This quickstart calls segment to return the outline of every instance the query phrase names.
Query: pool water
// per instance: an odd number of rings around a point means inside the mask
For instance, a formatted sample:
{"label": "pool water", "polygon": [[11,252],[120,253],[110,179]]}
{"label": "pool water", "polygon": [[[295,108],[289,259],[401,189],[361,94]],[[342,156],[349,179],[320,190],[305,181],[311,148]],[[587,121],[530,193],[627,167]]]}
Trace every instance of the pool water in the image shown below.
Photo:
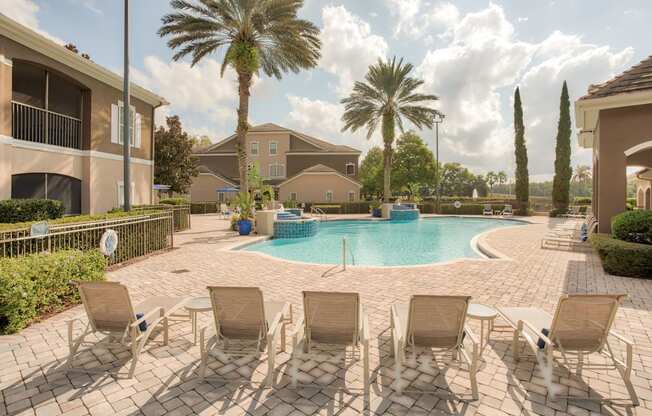
{"label": "pool water", "polygon": [[321,222],[318,234],[310,238],[286,239],[271,239],[245,247],[241,250],[259,252],[287,260],[323,264],[342,264],[342,240],[346,238],[347,250],[347,264],[374,266],[390,266],[419,265],[452,260],[462,258],[482,258],[470,242],[475,236],[491,229],[521,225],[521,221],[511,220],[454,217],[440,217],[438,218],[424,218],[414,221],[382,221],[354,220]]}

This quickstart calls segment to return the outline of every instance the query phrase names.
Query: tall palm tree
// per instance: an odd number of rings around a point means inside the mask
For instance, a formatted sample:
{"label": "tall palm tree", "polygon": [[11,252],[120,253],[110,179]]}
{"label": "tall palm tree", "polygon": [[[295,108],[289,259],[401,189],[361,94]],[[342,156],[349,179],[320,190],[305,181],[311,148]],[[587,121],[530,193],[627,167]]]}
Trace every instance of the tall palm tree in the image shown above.
{"label": "tall palm tree", "polygon": [[404,133],[403,119],[407,120],[420,129],[424,127],[432,128],[434,116],[440,113],[436,110],[421,104],[439,99],[433,95],[416,92],[425,81],[409,76],[414,66],[408,63],[403,63],[403,59],[397,60],[395,56],[390,62],[379,59],[377,63],[370,66],[364,82],[357,81],[354,85],[351,95],[340,102],[346,106],[342,118],[344,125],[342,131],[350,130],[353,132],[366,127],[368,140],[380,125],[384,146],[383,152],[384,174],[384,201],[388,203],[391,195],[390,179],[392,160],[392,147],[396,132],[396,126]]}
{"label": "tall palm tree", "polygon": [[303,5],[303,0],[171,0],[171,5],[175,12],[164,16],[158,33],[161,37],[169,36],[168,46],[176,51],[173,60],[179,60],[188,55],[192,56],[191,65],[195,65],[205,57],[220,50],[224,54],[220,76],[224,74],[226,68],[231,67],[236,71],[238,78],[239,101],[237,129],[237,149],[239,164],[240,192],[248,192],[247,173],[247,156],[245,140],[249,127],[248,120],[250,89],[253,76],[261,70],[267,75],[281,79],[283,73],[294,72],[315,67],[320,57],[319,30],[313,23],[297,18],[297,12]]}
{"label": "tall palm tree", "polygon": [[573,182],[582,183],[588,182],[592,179],[592,175],[591,168],[585,165],[578,165],[575,169],[572,178]]}

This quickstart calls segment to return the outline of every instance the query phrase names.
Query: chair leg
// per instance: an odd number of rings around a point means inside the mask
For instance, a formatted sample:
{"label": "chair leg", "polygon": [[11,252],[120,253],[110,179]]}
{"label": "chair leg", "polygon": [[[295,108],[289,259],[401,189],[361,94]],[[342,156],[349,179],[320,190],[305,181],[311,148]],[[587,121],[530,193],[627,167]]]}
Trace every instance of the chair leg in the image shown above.
{"label": "chair leg", "polygon": [[281,351],[285,352],[286,350],[286,324],[284,321],[283,324],[281,326]]}
{"label": "chair leg", "polygon": [[474,344],[473,349],[473,353],[471,361],[470,371],[469,373],[472,391],[472,396],[473,400],[479,400],[479,393],[477,379],[478,360],[478,356],[477,345]]}
{"label": "chair leg", "polygon": [[365,340],[363,347],[364,348],[363,355],[364,353],[363,362],[363,367],[364,375],[363,373],[364,387],[365,391],[369,391],[370,387],[370,372],[369,359],[370,361],[369,352],[369,342]]}
{"label": "chair leg", "polygon": [[519,343],[519,339],[521,332],[523,328],[523,325],[521,321],[519,321],[517,329],[515,330],[513,335],[512,346],[514,358],[515,362],[518,362],[520,359]]}
{"label": "chair leg", "polygon": [[166,317],[163,317],[163,321],[164,337],[164,345],[167,346],[169,341],[169,323],[167,315]]}
{"label": "chair leg", "polygon": [[267,351],[268,359],[268,369],[266,381],[266,385],[269,387],[273,387],[274,383],[274,376],[275,354],[276,356],[274,337],[271,337],[271,339],[268,339]]}
{"label": "chair leg", "polygon": [[395,339],[394,330],[394,320],[392,312],[390,308],[390,332],[391,336],[390,351],[390,357],[395,357],[397,352],[396,351]]}

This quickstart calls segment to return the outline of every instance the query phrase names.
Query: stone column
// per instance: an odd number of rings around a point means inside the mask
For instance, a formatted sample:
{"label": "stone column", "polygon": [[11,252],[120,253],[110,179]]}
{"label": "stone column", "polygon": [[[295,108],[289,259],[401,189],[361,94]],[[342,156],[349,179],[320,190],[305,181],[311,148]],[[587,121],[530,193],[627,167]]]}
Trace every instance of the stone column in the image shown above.
{"label": "stone column", "polygon": [[[627,184],[626,171],[627,163],[625,153],[617,151],[604,151],[605,146],[600,147],[600,156],[598,166],[598,172],[599,176],[598,180],[599,192],[597,196],[598,208],[597,216],[599,223],[599,232],[604,233],[611,233],[611,221],[614,216],[623,212],[626,210],[626,196]],[[609,139],[614,140],[614,137],[607,138],[603,137],[600,139]]]}

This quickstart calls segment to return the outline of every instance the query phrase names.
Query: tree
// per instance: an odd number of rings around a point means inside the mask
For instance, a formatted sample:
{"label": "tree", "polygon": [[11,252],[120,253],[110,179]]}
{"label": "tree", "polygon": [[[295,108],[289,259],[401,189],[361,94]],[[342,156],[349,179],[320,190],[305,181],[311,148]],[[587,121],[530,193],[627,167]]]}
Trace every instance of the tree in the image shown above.
{"label": "tree", "polygon": [[196,151],[195,152],[199,150],[205,149],[212,145],[212,142],[209,136],[205,135],[200,136],[192,138],[193,142],[193,151]]}
{"label": "tree", "polygon": [[377,146],[373,146],[367,153],[361,164],[359,174],[359,178],[362,185],[362,193],[371,197],[376,198],[382,195],[383,185],[383,152],[381,148]]}
{"label": "tree", "polygon": [[568,209],[570,195],[570,183],[572,174],[571,161],[571,130],[570,103],[566,80],[564,81],[560,101],[560,114],[558,124],[558,130],[556,140],[556,144],[555,173],[553,181],[553,189],[552,193],[553,205],[555,209],[564,211]]}
{"label": "tree", "polygon": [[425,94],[417,92],[425,81],[409,76],[414,66],[394,57],[390,62],[379,59],[376,64],[370,66],[364,82],[357,81],[354,85],[351,95],[340,102],[346,106],[342,119],[344,123],[343,131],[350,130],[354,132],[361,128],[367,128],[367,139],[371,138],[380,124],[384,148],[383,153],[383,196],[385,202],[389,202],[391,195],[391,184],[390,180],[392,163],[392,147],[395,137],[396,126],[403,132],[403,119],[408,120],[418,128],[426,127],[431,128],[433,124],[433,118],[439,111],[422,105],[422,103],[434,101],[438,99],[435,95]]}
{"label": "tree", "polygon": [[592,181],[592,176],[591,167],[584,165],[578,165],[575,169],[572,177],[572,181],[576,183],[586,183]]}
{"label": "tree", "polygon": [[523,208],[523,214],[527,212],[529,197],[529,186],[528,157],[524,134],[523,112],[519,88],[517,87],[515,91],[514,102],[514,118],[515,140],[515,158],[516,162],[515,183],[515,190],[516,198],[520,203]]}
{"label": "tree", "polygon": [[499,185],[503,185],[507,183],[508,178],[506,172],[502,171],[500,171],[496,174],[497,176],[497,180]]}
{"label": "tree", "polygon": [[493,192],[493,187],[498,181],[498,176],[495,172],[491,171],[490,171],[486,174],[485,179],[486,182],[489,186],[491,191],[492,190]]}
{"label": "tree", "polygon": [[229,66],[237,72],[239,97],[239,106],[237,112],[237,150],[239,166],[240,190],[248,192],[247,175],[247,154],[245,142],[249,126],[248,120],[250,91],[253,75],[262,70],[267,75],[281,79],[282,74],[290,71],[297,73],[302,69],[308,69],[316,66],[319,60],[321,43],[319,30],[312,22],[297,18],[297,12],[303,5],[303,0],[239,0],[171,0],[171,7],[177,11],[162,17],[162,26],[157,33],[162,37],[169,36],[168,47],[178,50],[172,58],[176,61],[188,55],[192,55],[191,66],[195,65],[205,57],[219,50],[225,52],[221,68],[221,77]]}
{"label": "tree", "polygon": [[475,175],[466,168],[458,163],[447,163],[443,165],[442,174],[442,194],[445,196],[472,196],[473,190],[476,189],[479,196],[487,196],[488,190],[487,184],[485,178],[481,175]]}
{"label": "tree", "polygon": [[435,181],[435,160],[432,152],[418,135],[411,131],[402,134],[398,139],[394,158],[393,158],[391,178],[393,178],[392,189],[399,191],[405,187],[412,196],[420,189],[431,186]]}
{"label": "tree", "polygon": [[156,183],[170,186],[170,192],[187,193],[192,183],[192,178],[197,177],[199,172],[197,168],[198,160],[192,154],[192,149],[193,141],[187,133],[183,131],[179,116],[166,117],[167,130],[164,126],[159,127],[155,133],[155,169],[154,178]]}

